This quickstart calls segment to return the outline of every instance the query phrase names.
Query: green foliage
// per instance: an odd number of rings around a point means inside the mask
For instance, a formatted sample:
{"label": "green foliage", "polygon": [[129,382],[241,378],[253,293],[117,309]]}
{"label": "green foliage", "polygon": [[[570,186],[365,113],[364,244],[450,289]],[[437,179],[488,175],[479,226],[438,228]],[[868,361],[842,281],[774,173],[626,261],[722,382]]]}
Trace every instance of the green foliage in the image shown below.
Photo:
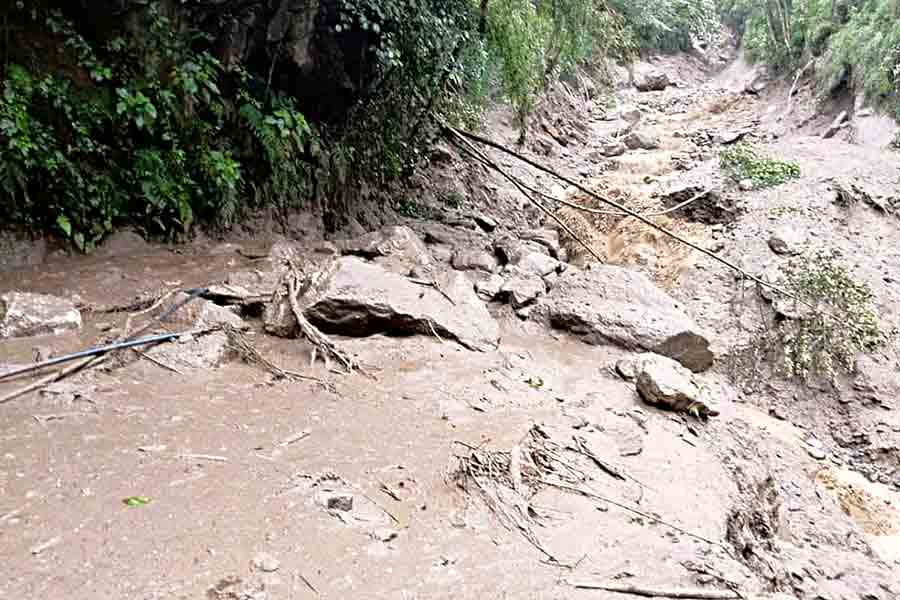
{"label": "green foliage", "polygon": [[763,188],[776,186],[800,176],[800,168],[798,164],[792,161],[785,161],[765,156],[756,148],[747,142],[739,142],[719,152],[720,165],[727,174],[736,181],[750,179],[756,187]]}
{"label": "green foliage", "polygon": [[830,70],[826,75],[831,77],[849,68],[853,83],[871,99],[879,103],[892,105],[900,116],[900,6],[895,0],[868,0],[849,12],[849,21],[832,36],[830,44],[831,53]]}
{"label": "green foliage", "polygon": [[[241,100],[256,109],[261,128],[252,128],[257,134],[267,126],[266,135],[254,139],[265,160],[259,162],[256,151],[249,152],[250,160],[241,157],[239,149],[247,144],[237,122],[225,120],[230,103],[219,86],[233,78],[239,87],[246,79],[230,77],[210,53],[190,47],[193,36],[182,34],[152,3],[146,13],[148,36],[137,39],[117,37],[104,43],[87,41],[58,11],[34,10],[17,15],[25,26],[52,36],[67,50],[67,67],[44,75],[21,64],[11,63],[6,68],[0,105],[0,185],[6,194],[12,222],[36,229],[56,229],[83,251],[88,251],[119,222],[132,221],[148,233],[172,238],[185,234],[198,218],[228,226],[237,213],[246,184],[247,163],[278,180],[277,191],[283,195],[296,182],[279,176],[313,132],[291,103],[263,102],[242,91]],[[239,113],[249,121],[248,110]]]}
{"label": "green foliage", "polygon": [[785,321],[780,328],[784,366],[789,375],[807,379],[813,376],[833,377],[839,369],[852,371],[859,353],[874,351],[882,343],[884,338],[879,328],[878,318],[872,306],[873,295],[869,287],[854,280],[846,268],[829,255],[819,254],[808,257],[795,267],[788,276],[786,288],[798,297],[797,307],[800,317]]}
{"label": "green foliage", "polygon": [[720,26],[720,22],[715,0],[612,0],[611,4],[622,14],[636,37],[641,48],[649,50],[660,50],[668,52],[691,50],[693,40],[702,41],[709,41]]}

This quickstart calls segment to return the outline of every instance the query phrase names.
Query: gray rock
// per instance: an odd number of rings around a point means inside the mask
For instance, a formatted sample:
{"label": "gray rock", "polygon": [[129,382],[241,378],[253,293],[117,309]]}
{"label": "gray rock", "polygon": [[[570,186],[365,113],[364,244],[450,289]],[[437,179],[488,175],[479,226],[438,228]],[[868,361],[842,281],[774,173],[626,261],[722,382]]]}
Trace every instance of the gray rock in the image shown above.
{"label": "gray rock", "polygon": [[211,369],[219,366],[226,361],[229,355],[228,339],[226,334],[220,331],[205,334],[184,336],[175,341],[159,345],[146,351],[148,355],[167,365],[177,368],[198,369]]}
{"label": "gray rock", "polygon": [[482,298],[488,301],[494,300],[500,293],[504,282],[504,278],[496,274],[491,274],[489,277],[477,280],[475,284],[476,293]]}
{"label": "gray rock", "polygon": [[746,178],[739,181],[738,186],[741,191],[751,191],[755,188],[752,179]]}
{"label": "gray rock", "polygon": [[411,228],[404,226],[390,226],[354,239],[336,241],[335,245],[341,254],[357,256],[372,260],[376,263],[395,273],[405,275],[415,272],[427,271],[434,266],[434,261],[425,244]]}
{"label": "gray rock", "polygon": [[516,262],[514,263],[516,267],[524,272],[533,274],[543,277],[558,271],[560,267],[560,262],[556,259],[544,253],[531,251],[525,254]]}
{"label": "gray rock", "polygon": [[[365,336],[379,333],[400,334],[418,333],[431,336],[435,332],[447,339],[451,339],[470,349],[485,350],[495,347],[500,335],[498,325],[476,294],[471,282],[464,274],[454,271],[435,273],[435,281],[442,291],[413,283],[407,278],[355,257],[343,257],[337,261],[335,270],[309,295],[303,299],[304,315],[314,324],[326,331],[349,336]],[[444,294],[452,298],[452,303]]]}
{"label": "gray rock", "polygon": [[622,141],[629,150],[635,150],[640,149],[651,150],[659,148],[660,143],[657,137],[641,132],[633,131],[625,136]]}
{"label": "gray rock", "polygon": [[512,307],[517,310],[532,304],[536,300],[546,292],[546,286],[542,279],[530,273],[516,271],[515,274],[504,282],[500,290],[501,294],[507,297]]}
{"label": "gray rock", "polygon": [[536,229],[523,232],[521,235],[521,240],[530,241],[545,247],[554,258],[559,258],[560,244],[558,231],[554,229]]}
{"label": "gray rock", "polygon": [[330,493],[324,494],[322,499],[326,509],[333,511],[337,511],[348,512],[353,510],[354,504],[354,498],[353,494],[342,492],[334,492]]}
{"label": "gray rock", "polygon": [[806,236],[795,228],[789,227],[782,227],[775,231],[769,239],[768,243],[772,251],[781,255],[795,255],[800,254],[807,240]]}
{"label": "gray rock", "polygon": [[479,270],[493,273],[497,266],[497,261],[494,255],[486,251],[480,250],[457,250],[454,254],[451,261],[453,268],[463,271],[470,270]]}
{"label": "gray rock", "polygon": [[699,391],[693,381],[692,373],[682,365],[671,359],[663,356],[652,354],[644,354],[636,362],[636,385],[638,393],[647,404],[666,408],[678,412],[682,412],[699,400]]}
{"label": "gray rock", "polygon": [[637,90],[642,92],[655,91],[664,91],[671,83],[667,74],[655,68],[644,69],[638,69],[635,75],[634,82],[634,86]]}
{"label": "gray rock", "polygon": [[604,157],[609,158],[620,156],[624,154],[627,150],[627,148],[621,140],[615,139],[606,139],[601,142],[600,151]]}
{"label": "gray rock", "polygon": [[37,336],[58,334],[68,330],[80,329],[82,322],[80,313],[71,300],[61,298],[49,295],[17,292],[13,291],[0,294],[0,338]]}
{"label": "gray rock", "polygon": [[654,352],[674,359],[693,371],[703,371],[712,365],[714,357],[709,348],[709,341],[694,322],[681,310],[673,299],[655,286],[646,275],[619,267],[594,264],[590,270],[567,273],[560,277],[552,291],[540,301],[540,310],[534,314],[548,320],[551,326],[571,332],[590,344],[613,344],[629,349]]}
{"label": "gray rock", "polygon": [[481,214],[477,214],[473,217],[476,223],[482,229],[487,232],[492,232],[497,228],[498,224],[496,220],[486,215]]}

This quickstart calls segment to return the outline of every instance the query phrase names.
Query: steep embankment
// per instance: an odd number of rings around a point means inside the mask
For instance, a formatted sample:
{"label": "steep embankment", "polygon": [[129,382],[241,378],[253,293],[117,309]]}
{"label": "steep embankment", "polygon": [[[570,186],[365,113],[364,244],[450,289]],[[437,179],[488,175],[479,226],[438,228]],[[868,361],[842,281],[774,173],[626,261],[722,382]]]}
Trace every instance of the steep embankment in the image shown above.
{"label": "steep embankment", "polygon": [[[25,598],[495,598],[620,597],[612,592],[572,589],[578,583],[672,589],[738,590],[744,598],[896,598],[900,592],[897,346],[861,361],[859,374],[833,388],[805,388],[773,375],[770,365],[746,351],[755,331],[769,323],[774,310],[720,263],[620,214],[559,212],[610,266],[587,268],[595,260],[524,201],[510,182],[445,149],[434,158],[443,165],[420,194],[410,191],[400,226],[349,240],[324,241],[312,227],[301,240],[195,245],[175,253],[120,236],[98,257],[49,258],[39,266],[4,272],[1,292],[13,289],[77,297],[85,322],[75,333],[0,341],[4,362],[29,362],[36,346],[46,357],[121,335],[123,315],[106,311],[147,290],[144,307],[164,290],[217,284],[207,297],[235,307],[233,313],[203,299],[167,326],[175,331],[242,318],[254,334],[230,338],[243,360],[226,361],[227,335],[214,333],[117,360],[116,365],[0,406],[0,542],[6,562],[0,594]],[[791,259],[770,249],[774,233],[795,244],[835,248],[872,290],[884,330],[899,326],[900,220],[871,206],[896,202],[895,154],[770,127],[780,105],[725,85],[734,70],[701,85],[701,64],[683,58],[653,66],[684,84],[658,91],[619,90],[617,108],[606,110],[588,87],[561,89],[549,100],[525,153],[636,208],[658,212],[692,201],[652,220],[754,273]],[[309,344],[264,334],[294,332],[290,306],[271,297],[283,280],[288,255],[309,275],[322,263],[334,269],[303,296],[301,310],[365,370],[348,376],[309,362]],[[802,177],[779,187],[742,191],[718,173],[717,150],[743,136],[800,165]],[[647,380],[675,387],[721,413],[707,421],[646,405],[630,375],[646,390]],[[501,152],[485,151],[497,164],[548,193],[583,200]],[[870,204],[837,205],[834,177],[870,190]],[[490,136],[512,146],[517,134],[501,110],[491,118]],[[638,351],[651,348],[701,372],[690,374],[671,362],[635,363]],[[319,379],[305,382],[258,361],[242,340],[281,368]],[[123,505],[130,496],[147,496],[148,504]],[[708,341],[717,361],[708,370]],[[3,383],[3,394],[23,382]]]}

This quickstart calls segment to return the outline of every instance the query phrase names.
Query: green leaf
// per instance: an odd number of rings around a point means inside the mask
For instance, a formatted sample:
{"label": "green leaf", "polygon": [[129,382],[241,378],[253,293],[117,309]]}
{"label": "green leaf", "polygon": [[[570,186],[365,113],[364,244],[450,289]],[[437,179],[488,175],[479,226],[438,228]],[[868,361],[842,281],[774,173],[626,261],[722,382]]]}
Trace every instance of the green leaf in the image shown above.
{"label": "green leaf", "polygon": [[152,500],[148,497],[144,496],[132,496],[127,498],[123,499],[123,503],[128,506],[135,507],[142,506],[147,504]]}
{"label": "green leaf", "polygon": [[72,227],[70,222],[68,218],[64,215],[58,215],[56,222],[57,224],[67,237],[71,237],[72,233]]}

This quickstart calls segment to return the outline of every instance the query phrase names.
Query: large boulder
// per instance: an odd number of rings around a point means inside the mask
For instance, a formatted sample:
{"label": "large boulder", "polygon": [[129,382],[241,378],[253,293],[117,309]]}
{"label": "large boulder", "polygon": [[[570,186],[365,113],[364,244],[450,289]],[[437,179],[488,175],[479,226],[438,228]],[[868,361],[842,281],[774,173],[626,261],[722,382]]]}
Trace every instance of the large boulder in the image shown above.
{"label": "large boulder", "polygon": [[655,68],[640,68],[636,70],[634,78],[634,85],[637,90],[642,92],[655,91],[664,91],[671,83],[669,77],[665,72]]}
{"label": "large boulder", "polygon": [[422,285],[378,265],[369,263],[356,257],[343,257],[336,262],[335,268],[309,296],[302,299],[306,318],[327,333],[351,336],[366,336],[381,333],[438,335],[443,338],[453,340],[470,349],[485,350],[495,347],[499,338],[499,327],[475,292],[472,283],[464,274],[454,271],[442,271],[434,274],[435,286]]}
{"label": "large boulder", "polygon": [[532,315],[546,320],[555,328],[569,331],[591,344],[612,344],[629,349],[650,351],[676,360],[692,371],[698,372],[710,368],[714,358],[709,348],[709,340],[693,321],[683,312],[672,298],[658,288],[643,274],[615,266],[593,265],[589,270],[566,273],[558,279],[550,293],[539,301],[539,306]]}
{"label": "large boulder", "polygon": [[13,337],[22,337],[55,334],[81,327],[82,322],[80,313],[72,301],[49,295],[17,292],[13,291],[0,295],[0,338]]}

